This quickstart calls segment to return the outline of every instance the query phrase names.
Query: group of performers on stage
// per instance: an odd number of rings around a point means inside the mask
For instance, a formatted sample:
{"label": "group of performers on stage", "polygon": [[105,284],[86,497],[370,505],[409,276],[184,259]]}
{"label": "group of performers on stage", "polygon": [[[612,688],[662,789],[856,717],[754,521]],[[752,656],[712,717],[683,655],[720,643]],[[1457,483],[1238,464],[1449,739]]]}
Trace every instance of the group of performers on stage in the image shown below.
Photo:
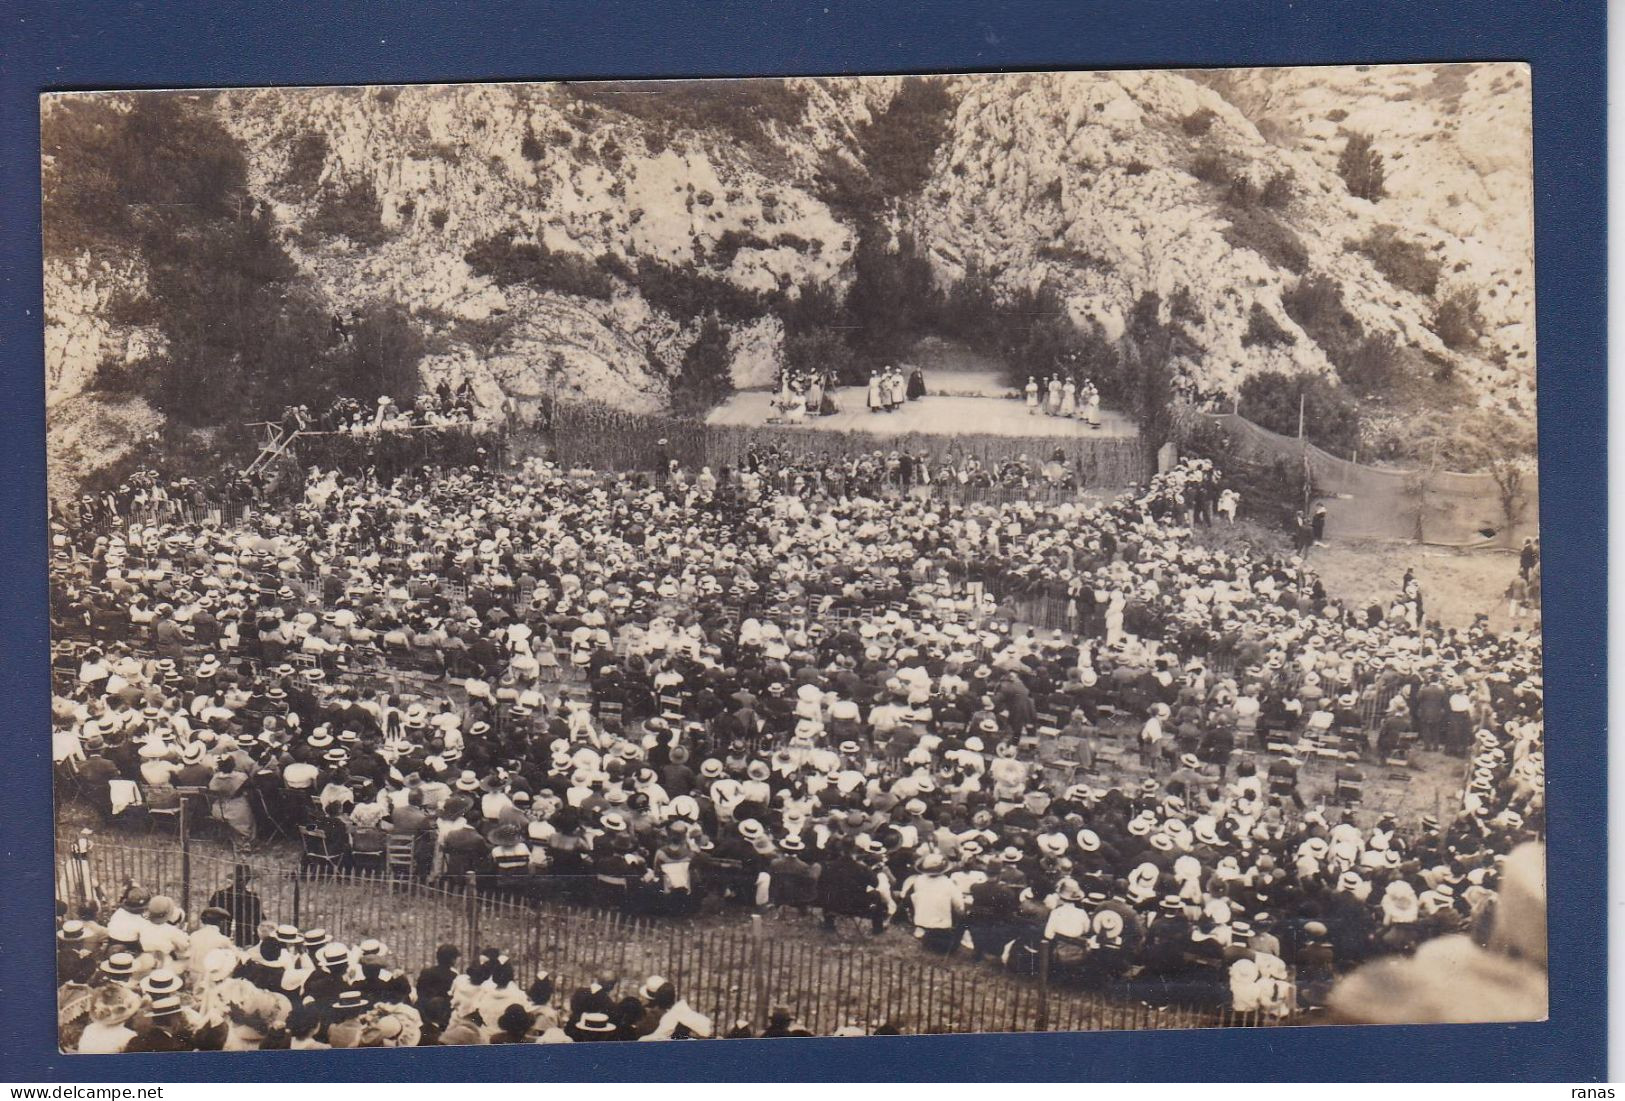
{"label": "group of performers on stage", "polygon": [[888,365],[881,370],[870,374],[867,395],[867,406],[871,412],[892,412],[901,407],[905,401],[917,400],[925,395],[926,390],[922,370],[915,366],[906,378],[901,370],[894,366]]}
{"label": "group of performers on stage", "polygon": [[828,372],[794,372],[786,369],[781,373],[779,394],[772,403],[786,421],[797,422],[809,416],[829,416],[839,411],[833,393],[835,388]]}
{"label": "group of performers on stage", "polygon": [[1053,375],[1040,384],[1035,376],[1030,376],[1024,389],[1029,415],[1036,415],[1041,411],[1047,415],[1086,420],[1091,428],[1100,428],[1100,394],[1092,380],[1084,380],[1081,386],[1072,378]]}
{"label": "group of performers on stage", "polygon": [[[798,422],[807,417],[832,415],[840,410],[835,397],[836,382],[828,372],[798,372],[786,370],[781,373],[778,393],[772,404],[780,417],[789,422]],[[916,366],[906,373],[899,367],[888,365],[870,373],[867,385],[867,408],[873,412],[893,412],[905,403],[925,396],[926,388],[922,370]]]}

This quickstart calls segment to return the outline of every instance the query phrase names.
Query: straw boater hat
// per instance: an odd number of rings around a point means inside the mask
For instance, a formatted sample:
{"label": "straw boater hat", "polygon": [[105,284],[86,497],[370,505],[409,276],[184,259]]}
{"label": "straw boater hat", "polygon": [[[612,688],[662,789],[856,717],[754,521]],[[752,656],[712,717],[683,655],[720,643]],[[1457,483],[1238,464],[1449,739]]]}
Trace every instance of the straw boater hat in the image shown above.
{"label": "straw boater hat", "polygon": [[600,1012],[588,1012],[582,1014],[576,1021],[574,1026],[577,1031],[589,1033],[608,1034],[616,1031],[616,1027],[607,1014]]}

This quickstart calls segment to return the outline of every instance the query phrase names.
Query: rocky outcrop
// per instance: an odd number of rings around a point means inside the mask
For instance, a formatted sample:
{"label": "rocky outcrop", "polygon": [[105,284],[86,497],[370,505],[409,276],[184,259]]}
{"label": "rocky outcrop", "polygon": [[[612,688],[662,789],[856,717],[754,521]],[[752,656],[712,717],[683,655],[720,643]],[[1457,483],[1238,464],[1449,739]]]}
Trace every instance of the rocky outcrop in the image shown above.
{"label": "rocky outcrop", "polygon": [[[1528,394],[1534,376],[1527,72],[1517,67],[1036,74],[951,78],[959,107],[923,188],[886,215],[918,238],[944,284],[976,266],[1008,290],[1051,282],[1074,314],[1116,336],[1140,293],[1187,294],[1181,319],[1199,347],[1182,367],[1200,389],[1225,393],[1257,369],[1332,372],[1323,350],[1289,318],[1281,299],[1307,271],[1333,278],[1361,327],[1455,368],[1484,395]],[[730,125],[726,97],[712,116],[667,118],[661,109],[559,85],[247,90],[221,93],[214,108],[249,155],[253,190],[268,204],[296,261],[341,314],[380,300],[399,302],[420,318],[431,340],[423,371],[430,379],[471,377],[483,402],[574,392],[637,410],[659,409],[698,323],[651,304],[627,278],[595,297],[480,276],[463,259],[473,245],[502,233],[590,263],[650,259],[759,292],[849,281],[857,228],[824,201],[818,176],[831,163],[859,164],[859,129],[895,95],[898,78],[789,80],[795,112],[751,112],[753,128]],[[99,361],[137,362],[154,340],[113,309],[120,295],[139,297],[141,273],[133,257],[63,256],[47,263],[47,383],[52,406],[84,392]],[[1457,283],[1477,288],[1489,333],[1476,353],[1449,350],[1430,329],[1435,299],[1396,287],[1348,243],[1386,224],[1430,251],[1446,273],[1439,295]],[[734,377],[740,386],[769,385],[782,360],[783,326],[770,316],[730,324]],[[1388,197],[1374,203],[1350,196],[1336,172],[1337,153],[1353,130],[1372,133],[1388,167]],[[1290,200],[1261,213],[1203,168],[1220,162],[1255,186],[1289,176]],[[355,193],[375,205],[373,233],[347,234],[321,215],[333,196]],[[1260,310],[1290,338],[1262,343],[1247,336]],[[638,92],[655,98],[674,89],[657,81]]]}

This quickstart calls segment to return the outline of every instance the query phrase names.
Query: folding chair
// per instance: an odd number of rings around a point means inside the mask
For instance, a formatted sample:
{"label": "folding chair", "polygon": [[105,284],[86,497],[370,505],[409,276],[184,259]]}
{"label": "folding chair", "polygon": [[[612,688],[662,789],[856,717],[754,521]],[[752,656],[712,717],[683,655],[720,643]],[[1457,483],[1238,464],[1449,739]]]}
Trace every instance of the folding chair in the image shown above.
{"label": "folding chair", "polygon": [[160,822],[168,822],[178,835],[180,818],[182,814],[181,796],[174,787],[167,785],[153,785],[141,783],[137,785],[141,796],[141,805],[145,808],[149,829],[155,828]]}
{"label": "folding chair", "polygon": [[302,845],[301,872],[307,872],[314,868],[319,871],[324,870],[331,874],[335,874],[339,871],[344,854],[333,850],[327,834],[322,830],[307,826],[299,826],[298,831]]}
{"label": "folding chair", "polygon": [[1334,797],[1336,801],[1352,807],[1360,802],[1363,797],[1364,774],[1359,769],[1344,768],[1339,770],[1335,778]]}
{"label": "folding chair", "polygon": [[386,836],[382,831],[374,828],[352,829],[350,841],[350,867],[352,871],[364,873],[382,874],[385,868]]}

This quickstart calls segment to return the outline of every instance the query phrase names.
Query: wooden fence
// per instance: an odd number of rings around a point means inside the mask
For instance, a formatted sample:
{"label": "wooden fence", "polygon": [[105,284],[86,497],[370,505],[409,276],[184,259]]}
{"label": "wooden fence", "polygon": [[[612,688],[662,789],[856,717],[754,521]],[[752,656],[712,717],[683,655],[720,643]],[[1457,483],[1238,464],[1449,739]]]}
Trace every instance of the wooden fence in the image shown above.
{"label": "wooden fence", "polygon": [[974,457],[990,468],[1022,456],[1036,465],[1048,461],[1058,446],[1083,487],[1115,489],[1145,481],[1149,473],[1149,459],[1138,437],[1024,437],[985,435],[961,436],[911,433],[891,436],[855,431],[830,431],[784,426],[709,425],[698,419],[628,412],[592,403],[559,403],[543,424],[562,465],[599,470],[659,470],[671,459],[690,472],[702,466],[738,466],[752,448],[784,448],[794,452],[840,457],[895,451],[929,454],[934,463]]}
{"label": "wooden fence", "polygon": [[[504,949],[525,981],[542,968],[554,977],[560,1003],[604,969],[612,969],[632,985],[653,974],[668,978],[691,1004],[711,1017],[720,1035],[741,1021],[759,1033],[774,1008],[782,1006],[817,1036],[851,1025],[871,1032],[885,1024],[907,1034],[1184,1028],[1289,1023],[1220,1009],[1157,1008],[1135,999],[1116,999],[1049,980],[1046,967],[1029,979],[978,965],[896,955],[843,927],[837,935],[817,933],[806,918],[790,918],[802,935],[777,936],[778,921],[735,912],[687,919],[658,920],[558,904],[524,902],[469,888],[449,890],[414,881],[367,876],[302,874],[295,868],[254,866],[250,888],[261,898],[265,919],[325,930],[351,947],[369,937],[384,941],[396,966],[410,974],[432,962],[438,945],[454,944],[469,958],[486,946]],[[58,898],[71,907],[82,905],[87,874],[107,903],[131,881],[175,899],[192,914],[231,881],[235,860],[155,843],[150,847],[93,839],[88,855],[74,856],[71,836],[58,838],[56,882]]]}

